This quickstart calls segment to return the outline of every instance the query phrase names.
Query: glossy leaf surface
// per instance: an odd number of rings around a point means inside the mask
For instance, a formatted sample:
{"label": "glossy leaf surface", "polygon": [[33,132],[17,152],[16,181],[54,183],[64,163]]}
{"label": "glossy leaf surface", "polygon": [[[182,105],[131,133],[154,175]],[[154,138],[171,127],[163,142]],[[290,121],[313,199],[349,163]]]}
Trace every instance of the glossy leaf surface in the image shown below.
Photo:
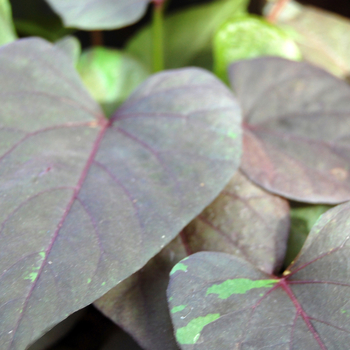
{"label": "glossy leaf surface", "polygon": [[101,298],[95,304],[103,313],[134,336],[143,348],[149,350],[177,349],[166,300],[166,290],[169,280],[169,274],[174,265],[188,254],[205,250],[231,253],[237,256],[244,257],[255,263],[262,269],[269,273],[280,268],[284,256],[289,226],[289,209],[287,201],[266,192],[248,181],[241,173],[237,172],[219,196],[194,220],[183,230],[179,237],[167,246],[142,269],[129,278],[122,282]]}
{"label": "glossy leaf surface", "polygon": [[12,13],[11,6],[9,0],[0,0],[0,45],[4,45],[5,44],[13,41],[17,39],[17,37],[12,20]]}
{"label": "glossy leaf surface", "polygon": [[234,63],[230,68],[230,78],[233,89],[237,93],[245,115],[244,126],[244,153],[241,168],[249,178],[267,190],[295,200],[314,203],[338,203],[350,199],[350,87],[347,83],[320,69],[307,63],[294,62],[277,58],[261,58]]}
{"label": "glossy leaf surface", "polygon": [[217,75],[223,79],[228,81],[227,73],[227,69],[230,64],[236,61],[264,56],[280,56],[288,59],[301,60],[301,54],[298,48],[292,39],[282,30],[278,27],[257,16],[250,15],[231,19],[221,25],[217,31],[214,38],[214,69]]}
{"label": "glossy leaf surface", "polygon": [[165,245],[219,193],[237,168],[240,155],[240,110],[235,99],[228,89],[211,74],[199,69],[186,69],[158,74],[146,81],[114,115],[110,121],[104,118],[96,102],[91,99],[84,88],[69,58],[57,48],[39,39],[17,41],[0,49],[1,94],[0,99],[0,231],[0,247],[7,247],[0,252],[0,349],[23,349],[46,329],[104,294],[118,283],[139,269]]}
{"label": "glossy leaf surface", "polygon": [[[212,41],[215,32],[222,22],[233,16],[241,15],[246,12],[247,0],[217,0],[211,3],[193,6],[173,14],[166,17],[164,23],[164,33],[165,43],[164,48],[165,64],[166,68],[177,68],[189,65],[204,67],[208,69],[212,69]],[[147,65],[151,70],[152,64],[152,28],[149,26],[143,29],[132,38],[127,47],[127,51],[134,55]]]}
{"label": "glossy leaf surface", "polygon": [[139,20],[144,14],[148,4],[152,0],[76,0],[72,2],[71,0],[46,0],[61,17],[64,23],[68,27],[73,27],[87,30],[98,29],[117,29],[131,24]]}
{"label": "glossy leaf surface", "polygon": [[291,1],[285,8],[277,19],[277,23],[286,28],[292,28],[290,32],[294,37],[305,59],[328,70],[338,76],[344,77],[350,75],[350,38],[349,34],[350,28],[350,21],[346,18],[333,13],[309,6],[304,6],[298,3]]}
{"label": "glossy leaf surface", "polygon": [[84,52],[80,58],[77,69],[85,85],[91,94],[102,106],[107,116],[110,116],[115,110],[130,94],[142,82],[150,75],[144,66],[130,55],[121,51],[109,49],[102,47],[95,47]]}
{"label": "glossy leaf surface", "polygon": [[171,279],[168,291],[169,309],[174,310],[171,314],[177,340],[183,350],[195,349],[216,350],[248,349],[255,350],[268,348],[283,350],[325,350],[346,349],[350,339],[350,312],[348,303],[350,283],[349,270],[350,249],[349,242],[349,222],[350,203],[329,210],[314,226],[298,259],[285,273],[285,277],[279,278],[265,274],[246,261],[224,253],[207,252],[197,253],[175,265],[171,273]]}

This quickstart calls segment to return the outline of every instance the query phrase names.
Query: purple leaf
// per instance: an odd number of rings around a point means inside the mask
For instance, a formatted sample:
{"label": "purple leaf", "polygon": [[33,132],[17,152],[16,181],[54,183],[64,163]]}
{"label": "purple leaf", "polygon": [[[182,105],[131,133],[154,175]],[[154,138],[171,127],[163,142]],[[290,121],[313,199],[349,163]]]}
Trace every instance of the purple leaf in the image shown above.
{"label": "purple leaf", "polygon": [[117,29],[132,24],[140,19],[146,11],[147,5],[152,0],[73,0],[46,0],[52,7],[62,18],[65,26],[89,30],[96,29]]}
{"label": "purple leaf", "polygon": [[192,68],[161,73],[149,78],[109,120],[104,118],[96,102],[92,101],[82,84],[69,58],[60,50],[39,39],[28,39],[4,46],[0,51],[0,155],[0,318],[0,349],[23,349],[47,329],[77,310],[96,300],[121,281],[139,269],[163,247],[220,192],[238,166],[240,154],[240,112],[235,99],[228,89],[212,75],[203,70]]}
{"label": "purple leaf", "polygon": [[347,83],[312,65],[270,57],[238,62],[230,66],[230,74],[232,85],[240,100],[245,115],[244,126],[244,153],[241,168],[249,178],[267,190],[291,199],[314,203],[338,203],[350,199],[350,87]]}
{"label": "purple leaf", "polygon": [[266,192],[249,181],[238,171],[219,196],[195,219],[184,229],[180,236],[166,247],[142,269],[118,285],[94,304],[107,316],[130,333],[139,343],[143,348],[149,350],[178,349],[175,341],[166,299],[166,290],[169,280],[169,274],[174,265],[188,253],[206,250],[212,250],[220,252],[228,252],[248,259],[265,271],[270,273],[281,266],[285,251],[289,225],[289,207],[287,201]]}
{"label": "purple leaf", "polygon": [[348,304],[350,283],[349,272],[350,247],[349,242],[349,224],[350,202],[326,212],[313,228],[297,260],[281,277],[265,274],[246,261],[228,254],[211,252],[204,252],[195,254],[177,264],[172,270],[170,284],[168,288],[168,299],[177,340],[183,350],[194,349],[198,350],[265,349],[288,349],[293,350],[306,349],[314,350],[347,349],[350,338],[350,308]]}

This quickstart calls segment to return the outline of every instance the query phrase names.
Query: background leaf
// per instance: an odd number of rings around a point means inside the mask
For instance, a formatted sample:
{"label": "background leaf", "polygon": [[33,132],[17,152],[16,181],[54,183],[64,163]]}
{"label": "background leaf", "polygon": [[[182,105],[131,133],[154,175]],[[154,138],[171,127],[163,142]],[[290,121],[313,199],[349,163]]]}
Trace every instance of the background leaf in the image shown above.
{"label": "background leaf", "polygon": [[304,6],[294,1],[290,1],[277,19],[277,23],[287,29],[291,29],[290,32],[294,37],[305,59],[316,65],[320,66],[334,74],[341,77],[350,75],[350,23],[347,18],[310,6]]}
{"label": "background leaf", "polygon": [[349,270],[349,220],[350,204],[346,203],[325,213],[313,228],[299,257],[281,279],[263,273],[245,261],[224,253],[207,252],[197,253],[182,261],[173,268],[168,293],[169,306],[178,342],[182,350],[197,349],[229,350],[233,347],[256,350],[265,348],[278,349],[346,349],[350,336],[350,324],[348,298],[350,285]]}
{"label": "background leaf", "polygon": [[0,0],[0,45],[3,45],[13,41],[17,39],[17,37],[14,26],[12,20],[12,13],[11,6],[9,0]]}
{"label": "background leaf", "polygon": [[345,82],[322,70],[307,63],[295,62],[277,58],[261,58],[234,63],[230,68],[230,79],[234,90],[238,96],[244,112],[244,153],[241,168],[249,178],[267,190],[295,200],[313,203],[338,203],[350,199],[350,179],[349,175],[350,165],[350,86]]}
{"label": "background leaf", "polygon": [[104,110],[106,115],[110,116],[116,109],[130,94],[135,88],[149,76],[149,73],[143,65],[129,54],[116,50],[109,49],[102,47],[94,47],[94,48],[84,51],[78,63],[77,69],[85,85],[91,94],[101,105]]}
{"label": "background leaf", "polygon": [[227,88],[210,73],[197,69],[187,69],[161,73],[152,77],[137,90],[109,121],[103,117],[98,105],[87,94],[70,59],[60,50],[40,39],[19,40],[3,47],[0,53],[1,92],[0,97],[0,246],[7,248],[0,253],[0,349],[23,349],[45,330],[77,310],[91,303],[141,267],[175,237],[180,230],[217,196],[238,166],[241,150],[240,126],[241,114],[235,98]]}
{"label": "background leaf", "polygon": [[134,23],[142,17],[146,11],[147,6],[150,0],[76,0],[73,2],[69,0],[46,0],[52,7],[62,18],[65,26],[88,30],[99,29],[117,29]]}
{"label": "background leaf", "polygon": [[292,39],[282,30],[278,27],[271,24],[262,18],[257,16],[250,15],[248,16],[243,16],[228,20],[220,26],[215,35],[214,40],[214,70],[217,75],[225,81],[228,81],[227,69],[230,64],[236,61],[264,56],[278,56],[290,59],[301,60],[301,54],[298,48]]}
{"label": "background leaf", "polygon": [[166,290],[169,280],[169,273],[176,263],[189,254],[204,250],[227,252],[246,258],[258,264],[259,267],[269,273],[280,268],[285,253],[289,224],[289,207],[287,201],[264,191],[247,180],[241,173],[237,172],[219,196],[195,219],[189,224],[177,238],[166,247],[142,269],[129,278],[122,282],[101,298],[95,304],[103,313],[130,333],[136,339],[143,348],[149,350],[178,349],[175,341],[166,299]]}
{"label": "background leaf", "polygon": [[[212,69],[212,41],[215,31],[221,23],[231,17],[243,14],[246,11],[248,0],[218,0],[211,3],[195,6],[189,8],[170,15],[165,18],[164,25],[164,31],[165,43],[164,47],[165,63],[166,68],[177,68],[190,65],[203,67],[208,69]],[[134,36],[128,44],[126,50],[145,63],[147,67],[151,70],[152,66],[152,36],[151,27],[147,26]]]}

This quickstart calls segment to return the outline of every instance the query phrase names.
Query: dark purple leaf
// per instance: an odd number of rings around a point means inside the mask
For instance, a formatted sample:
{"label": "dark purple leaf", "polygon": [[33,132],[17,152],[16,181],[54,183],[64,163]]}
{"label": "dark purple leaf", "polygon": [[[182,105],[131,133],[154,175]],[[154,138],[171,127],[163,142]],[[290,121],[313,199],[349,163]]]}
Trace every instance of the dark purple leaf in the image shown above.
{"label": "dark purple leaf", "polygon": [[72,27],[89,30],[96,29],[117,29],[131,24],[139,20],[145,14],[148,3],[152,0],[73,0],[46,0],[61,17],[66,27]]}
{"label": "dark purple leaf", "polygon": [[338,203],[350,199],[350,87],[347,83],[312,65],[270,57],[238,62],[230,66],[230,74],[232,85],[240,100],[245,115],[244,126],[244,154],[241,167],[244,173],[252,180],[269,191],[289,198],[311,203]]}
{"label": "dark purple leaf", "polygon": [[249,181],[238,171],[223,191],[202,213],[185,228],[179,237],[166,247],[142,269],[118,285],[94,304],[107,316],[134,336],[143,347],[148,350],[178,349],[175,341],[166,299],[166,290],[169,280],[169,274],[174,265],[188,253],[209,250],[231,253],[241,257],[245,257],[267,272],[271,273],[281,266],[285,251],[289,225],[289,207],[287,201],[266,192]]}
{"label": "dark purple leaf", "polygon": [[0,350],[23,349],[45,330],[77,310],[99,298],[118,283],[139,269],[164,246],[219,193],[237,168],[240,154],[240,112],[234,97],[225,86],[209,73],[195,68],[164,72],[149,78],[109,120],[104,118],[96,102],[90,99],[68,57],[60,50],[39,39],[28,39],[4,46],[0,51],[0,247]]}
{"label": "dark purple leaf", "polygon": [[197,349],[216,350],[248,349],[253,350],[263,349],[296,350],[324,350],[347,349],[350,341],[350,310],[349,303],[350,273],[349,217],[350,203],[345,203],[325,213],[313,228],[296,262],[279,278],[262,272],[246,261],[228,254],[211,252],[198,253],[178,263],[171,272],[171,278],[168,290],[168,299],[177,340],[183,350]]}

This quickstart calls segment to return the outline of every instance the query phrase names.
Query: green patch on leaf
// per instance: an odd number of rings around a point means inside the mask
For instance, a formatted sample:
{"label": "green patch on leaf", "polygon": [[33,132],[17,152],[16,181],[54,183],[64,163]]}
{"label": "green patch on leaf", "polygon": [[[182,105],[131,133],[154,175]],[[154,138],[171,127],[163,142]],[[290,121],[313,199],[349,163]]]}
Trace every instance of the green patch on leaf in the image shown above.
{"label": "green patch on leaf", "polygon": [[185,309],[187,305],[181,305],[174,307],[171,309],[171,313],[174,313],[179,312]]}
{"label": "green patch on leaf", "polygon": [[201,332],[205,326],[213,322],[219,318],[221,314],[218,313],[214,314],[209,314],[203,317],[199,317],[192,320],[184,327],[180,328],[176,331],[176,337],[177,341],[181,344],[195,344],[199,338]]}
{"label": "green patch on leaf", "polygon": [[252,289],[263,288],[269,288],[279,281],[274,279],[264,280],[256,280],[256,281],[248,279],[243,278],[239,278],[235,279],[228,280],[220,284],[216,284],[207,289],[206,295],[213,294],[218,294],[219,299],[226,299],[234,294],[244,294],[248,291]]}
{"label": "green patch on leaf", "polygon": [[176,264],[173,268],[170,273],[170,275],[172,275],[177,271],[182,271],[187,272],[187,266],[184,264],[180,262],[181,263]]}

